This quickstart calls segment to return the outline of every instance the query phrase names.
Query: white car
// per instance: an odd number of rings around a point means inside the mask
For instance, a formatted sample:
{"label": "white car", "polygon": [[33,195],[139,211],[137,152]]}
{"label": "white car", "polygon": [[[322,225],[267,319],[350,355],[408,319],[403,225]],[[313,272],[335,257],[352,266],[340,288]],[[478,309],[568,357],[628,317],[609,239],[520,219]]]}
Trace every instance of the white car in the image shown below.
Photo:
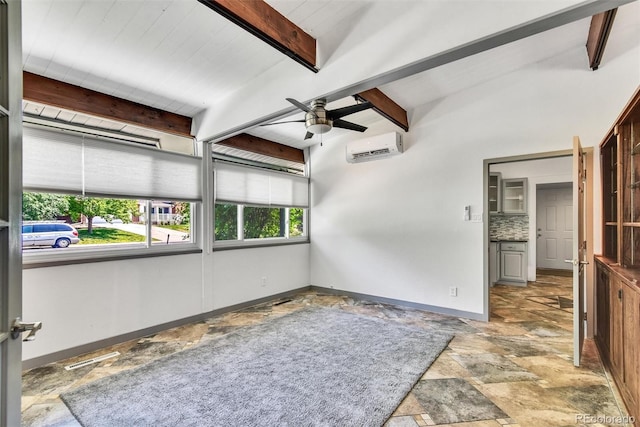
{"label": "white car", "polygon": [[29,247],[46,246],[50,246],[56,248],[65,248],[72,244],[76,244],[80,241],[77,230],[71,225],[64,223],[33,223],[22,225],[22,242],[23,248]]}

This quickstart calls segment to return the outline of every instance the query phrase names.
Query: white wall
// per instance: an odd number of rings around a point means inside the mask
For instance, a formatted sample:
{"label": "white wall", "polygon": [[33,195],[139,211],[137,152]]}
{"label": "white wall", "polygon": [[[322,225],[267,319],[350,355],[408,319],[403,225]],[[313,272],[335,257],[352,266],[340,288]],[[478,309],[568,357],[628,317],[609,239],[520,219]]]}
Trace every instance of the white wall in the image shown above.
{"label": "white wall", "polygon": [[528,281],[536,281],[536,252],[537,248],[536,225],[536,214],[537,210],[536,195],[537,184],[560,183],[572,182],[572,156],[559,158],[545,159],[498,164],[490,165],[490,172],[500,172],[503,179],[527,177],[528,181],[527,206],[529,221],[528,262]]}
{"label": "white wall", "polygon": [[[348,137],[312,148],[311,284],[477,313],[484,311],[483,224],[462,221],[464,205],[471,205],[472,214],[483,210],[483,161],[487,159],[542,152],[571,149],[573,135],[579,135],[584,146],[597,146],[640,82],[639,52],[637,44],[604,59],[600,69],[595,72],[589,70],[583,45],[547,61],[537,63],[426,106],[410,114],[410,132],[405,136],[406,152],[399,157],[368,163],[346,164],[343,148]],[[449,286],[458,286],[458,297],[449,297]],[[395,128],[389,125],[384,129],[370,129],[371,134]]]}
{"label": "white wall", "polygon": [[[43,329],[38,333],[37,340],[23,344],[23,361],[157,325],[306,286],[308,282],[309,261],[308,244],[255,249],[237,249],[212,253],[168,256],[29,269],[23,271],[23,318],[31,321],[38,320],[43,322]],[[262,287],[262,277],[267,277],[266,286]]]}

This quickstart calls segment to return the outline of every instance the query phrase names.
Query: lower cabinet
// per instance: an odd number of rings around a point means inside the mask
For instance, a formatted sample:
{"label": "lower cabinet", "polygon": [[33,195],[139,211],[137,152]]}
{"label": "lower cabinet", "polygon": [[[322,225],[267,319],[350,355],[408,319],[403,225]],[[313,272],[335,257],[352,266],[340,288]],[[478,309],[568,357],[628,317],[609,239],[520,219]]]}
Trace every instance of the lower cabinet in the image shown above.
{"label": "lower cabinet", "polygon": [[640,420],[640,288],[637,284],[640,280],[638,269],[626,269],[603,258],[596,258],[596,319],[595,338],[604,363],[608,365],[624,400],[630,415]]}
{"label": "lower cabinet", "polygon": [[501,283],[514,284],[523,286],[527,284],[528,269],[527,244],[524,242],[500,242],[500,269],[499,280]]}

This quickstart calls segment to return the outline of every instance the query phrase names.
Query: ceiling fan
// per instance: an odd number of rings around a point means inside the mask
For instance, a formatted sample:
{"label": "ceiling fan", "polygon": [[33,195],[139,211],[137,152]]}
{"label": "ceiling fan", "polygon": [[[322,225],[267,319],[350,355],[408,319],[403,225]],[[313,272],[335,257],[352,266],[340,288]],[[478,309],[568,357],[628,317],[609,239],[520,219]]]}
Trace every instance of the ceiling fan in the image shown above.
{"label": "ceiling fan", "polygon": [[329,132],[333,127],[346,129],[361,132],[363,132],[368,128],[342,119],[342,117],[361,111],[372,108],[372,104],[368,101],[353,105],[331,110],[326,110],[326,99],[320,98],[312,101],[310,107],[292,98],[285,98],[292,104],[306,113],[304,119],[278,122],[265,124],[266,125],[273,125],[285,123],[301,122],[305,124],[307,131],[304,140],[312,138],[314,134],[323,134]]}

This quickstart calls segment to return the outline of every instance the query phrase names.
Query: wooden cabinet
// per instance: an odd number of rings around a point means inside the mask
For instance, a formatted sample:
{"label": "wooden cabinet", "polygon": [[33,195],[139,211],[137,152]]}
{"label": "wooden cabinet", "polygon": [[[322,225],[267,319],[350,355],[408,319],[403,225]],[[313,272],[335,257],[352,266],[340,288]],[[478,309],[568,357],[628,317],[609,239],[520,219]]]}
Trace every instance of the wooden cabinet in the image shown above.
{"label": "wooden cabinet", "polygon": [[500,274],[499,280],[501,283],[521,285],[522,286],[526,285],[527,281],[527,244],[524,242],[501,242],[499,254],[500,254]]}
{"label": "wooden cabinet", "polygon": [[502,179],[502,212],[506,214],[527,214],[527,187],[528,183],[527,178],[518,178],[514,179]]}
{"label": "wooden cabinet", "polygon": [[596,258],[596,341],[604,362],[609,367],[630,414],[640,420],[640,217],[640,87],[600,145],[602,194],[602,229],[603,255]]}
{"label": "wooden cabinet", "polygon": [[489,206],[489,213],[491,214],[500,213],[502,204],[501,173],[496,172],[494,173],[490,173],[489,178],[489,188],[488,192]]}
{"label": "wooden cabinet", "polygon": [[637,418],[640,414],[640,288],[638,284],[640,280],[640,269],[632,270],[621,266],[612,260],[599,256],[596,260],[596,342],[602,356],[603,362],[608,365],[627,407],[630,414]]}

